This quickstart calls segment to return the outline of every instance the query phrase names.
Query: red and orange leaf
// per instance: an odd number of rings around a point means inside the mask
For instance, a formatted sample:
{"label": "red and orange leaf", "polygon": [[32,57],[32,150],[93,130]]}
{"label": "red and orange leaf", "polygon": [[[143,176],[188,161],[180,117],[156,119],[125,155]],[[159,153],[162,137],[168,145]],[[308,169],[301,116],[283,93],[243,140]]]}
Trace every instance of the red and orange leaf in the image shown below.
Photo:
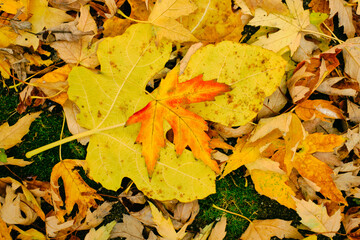
{"label": "red and orange leaf", "polygon": [[342,119],[344,118],[340,109],[332,105],[330,101],[322,100],[307,100],[297,105],[297,107],[295,111],[299,118],[306,121],[307,120],[311,120],[315,118],[315,117],[319,118],[324,121],[326,121],[325,117],[326,118],[337,119]]}
{"label": "red and orange leaf", "polygon": [[202,75],[182,83],[178,83],[178,67],[176,69],[168,73],[167,77],[160,84],[157,97],[141,110],[135,113],[127,120],[126,124],[128,125],[141,122],[141,128],[136,141],[142,144],[142,155],[144,156],[149,174],[151,175],[158,159],[161,148],[165,146],[165,141],[163,125],[165,119],[170,125],[174,133],[174,141],[176,152],[179,156],[188,145],[190,147],[195,157],[202,160],[205,164],[211,167],[214,171],[219,172],[218,164],[210,158],[211,149],[209,145],[210,138],[205,132],[208,128],[206,121],[199,116],[183,108],[186,104],[214,100],[215,96],[231,90],[229,86],[215,81],[202,81]]}

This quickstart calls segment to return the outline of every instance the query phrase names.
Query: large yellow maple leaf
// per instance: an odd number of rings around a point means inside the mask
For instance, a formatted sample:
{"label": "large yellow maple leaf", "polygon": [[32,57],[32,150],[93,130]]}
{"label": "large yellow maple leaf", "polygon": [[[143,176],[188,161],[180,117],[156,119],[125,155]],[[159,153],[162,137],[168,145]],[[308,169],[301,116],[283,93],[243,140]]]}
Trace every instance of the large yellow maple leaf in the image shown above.
{"label": "large yellow maple leaf", "polygon": [[195,157],[203,161],[215,171],[219,171],[217,163],[211,159],[211,151],[209,144],[210,138],[205,132],[208,128],[206,121],[199,116],[183,108],[185,104],[213,100],[218,95],[231,90],[229,86],[225,84],[212,81],[202,81],[202,75],[182,83],[178,83],[178,75],[179,69],[177,68],[168,74],[166,78],[161,83],[156,98],[142,109],[131,116],[126,123],[128,125],[141,122],[141,129],[136,141],[143,144],[142,155],[144,156],[149,174],[151,175],[159,158],[160,150],[165,144],[163,121],[166,120],[171,126],[174,132],[174,142],[177,154],[181,155],[184,149],[189,145]]}

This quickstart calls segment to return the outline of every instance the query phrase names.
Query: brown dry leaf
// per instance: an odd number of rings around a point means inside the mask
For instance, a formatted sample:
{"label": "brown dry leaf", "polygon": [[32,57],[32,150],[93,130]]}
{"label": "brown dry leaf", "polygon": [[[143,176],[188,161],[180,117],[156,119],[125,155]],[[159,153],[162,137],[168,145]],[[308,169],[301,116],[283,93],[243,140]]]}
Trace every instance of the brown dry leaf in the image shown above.
{"label": "brown dry leaf", "polygon": [[352,7],[347,2],[343,0],[329,0],[330,15],[329,18],[333,18],[335,14],[338,14],[339,21],[339,25],[344,27],[344,32],[348,37],[349,38],[353,38],[355,33],[355,29],[353,21],[352,11]]}
{"label": "brown dry leaf", "polygon": [[348,96],[355,97],[358,91],[360,91],[359,83],[357,81],[350,79],[346,79],[343,77],[334,77],[330,78],[326,78],[320,85],[316,90],[319,92],[329,95],[335,95]]}
{"label": "brown dry leaf", "polygon": [[145,239],[142,234],[143,232],[144,227],[142,223],[134,217],[130,215],[123,214],[123,222],[121,223],[117,223],[112,230],[110,238],[120,237],[125,238],[128,240],[140,240]]}
{"label": "brown dry leaf", "polygon": [[83,222],[80,226],[74,225],[73,228],[75,230],[88,230],[92,228],[94,228],[101,224],[103,221],[105,216],[107,216],[110,212],[112,208],[112,205],[116,202],[109,202],[105,201],[95,210],[92,213],[90,209],[87,210],[87,211],[85,220],[81,221]]}
{"label": "brown dry leaf", "polygon": [[344,226],[346,233],[350,240],[359,240],[360,238],[360,207],[352,207],[346,212],[344,218],[342,222]]}
{"label": "brown dry leaf", "polygon": [[81,7],[88,3],[91,0],[49,0],[50,5],[51,5],[56,8],[67,11],[72,10],[79,11]]}
{"label": "brown dry leaf", "polygon": [[299,118],[306,121],[307,120],[311,120],[315,118],[319,118],[324,121],[326,121],[325,117],[326,118],[339,119],[344,119],[344,117],[341,110],[333,105],[331,101],[321,100],[305,100],[305,101],[298,104],[295,110],[295,111]]}
{"label": "brown dry leaf", "polygon": [[[33,223],[39,215],[44,221],[45,215],[41,209],[39,203],[41,199],[35,199],[31,192],[27,188],[17,181],[9,177],[5,178],[0,178],[0,192],[5,192],[4,201],[0,210],[0,217],[8,224],[16,224],[29,225]],[[22,192],[18,190],[21,188]]]}
{"label": "brown dry leaf", "polygon": [[360,63],[358,59],[359,59],[360,55],[360,37],[355,37],[357,38],[350,38],[344,43],[337,46],[342,49],[343,49],[343,54],[345,65],[345,73],[347,73],[352,79],[357,80],[359,84],[360,82]]}
{"label": "brown dry leaf", "polygon": [[[38,88],[34,87],[34,83],[38,80],[34,78],[30,80],[30,84],[23,89],[23,91],[21,91],[19,96],[20,102],[17,107],[17,112],[21,114],[24,113],[27,108],[27,107],[32,105],[34,107],[41,105],[45,103],[45,94],[41,91]],[[40,97],[34,99],[33,97]]]}
{"label": "brown dry leaf", "polygon": [[335,53],[324,53],[319,55],[321,56],[312,58],[308,61],[304,61],[298,64],[296,68],[292,77],[288,80],[287,85],[294,104],[295,103],[298,103],[308,98],[316,89],[320,85],[324,78],[340,64],[336,56],[341,50],[335,48]]}
{"label": "brown dry leaf", "polygon": [[52,238],[56,237],[59,233],[60,231],[69,230],[74,224],[74,220],[70,220],[65,222],[60,222],[58,218],[55,216],[48,216],[45,221],[46,227],[46,232],[47,236]]}
{"label": "brown dry leaf", "polygon": [[347,102],[347,108],[349,116],[349,120],[356,123],[360,123],[360,106],[352,102],[348,99]]}
{"label": "brown dry leaf", "polygon": [[99,65],[96,53],[97,45],[99,41],[91,45],[93,37],[97,32],[97,27],[96,23],[92,17],[90,13],[90,8],[88,5],[81,7],[80,12],[80,16],[78,20],[77,29],[82,32],[86,33],[91,31],[94,33],[90,35],[83,35],[79,40],[70,42],[66,41],[58,41],[51,44],[51,47],[55,48],[59,53],[60,57],[67,63],[80,64],[83,66],[90,68],[94,68]]}
{"label": "brown dry leaf", "polygon": [[280,219],[268,219],[266,220],[255,220],[251,222],[247,229],[240,238],[240,240],[267,240],[276,235],[278,238],[288,238],[303,239],[303,236],[299,233],[297,229],[291,226],[291,221],[287,221]]}
{"label": "brown dry leaf", "polygon": [[208,239],[209,240],[221,240],[225,238],[226,234],[225,227],[226,229],[226,217],[224,216],[222,216],[219,222],[218,221],[212,230],[210,235]]}
{"label": "brown dry leaf", "polygon": [[68,85],[67,80],[68,76],[71,71],[72,67],[67,64],[68,65],[66,65],[46,74],[35,82],[36,85],[49,99],[62,105],[67,101],[68,97],[67,93]]}
{"label": "brown dry leaf", "polygon": [[285,97],[287,90],[286,83],[285,79],[283,79],[280,85],[273,94],[265,98],[264,103],[263,101],[263,106],[258,113],[257,118],[258,119],[272,117],[278,115],[280,112],[288,102],[288,100],[286,96]]}
{"label": "brown dry leaf", "polygon": [[0,126],[0,148],[4,148],[5,150],[10,148],[21,142],[21,138],[28,133],[31,123],[43,112],[38,112],[34,113],[28,114],[23,117],[15,124],[11,126],[6,122]]}
{"label": "brown dry leaf", "polygon": [[296,210],[299,215],[302,219],[301,222],[311,230],[317,233],[321,233],[326,236],[331,237],[335,236],[336,232],[340,229],[341,220],[342,218],[342,214],[340,209],[338,210],[331,216],[328,215],[326,207],[322,205],[317,205],[311,201],[299,200],[294,198],[297,207]]}
{"label": "brown dry leaf", "polygon": [[[61,222],[64,222],[64,217],[65,213],[70,214],[73,209],[74,205],[77,204],[78,210],[78,215],[83,218],[87,215],[87,210],[91,207],[97,208],[97,204],[95,200],[103,200],[101,196],[96,193],[96,191],[88,186],[81,177],[77,170],[74,168],[79,167],[85,167],[85,161],[77,160],[63,160],[54,166],[53,171],[52,169],[50,184],[51,182],[51,192],[53,200],[53,205],[57,216]],[[61,208],[64,204],[59,191],[59,178],[62,178],[65,190],[66,199],[65,202],[65,211]]]}
{"label": "brown dry leaf", "polygon": [[[86,129],[80,126],[76,119],[77,114],[81,113],[80,112],[80,111],[76,104],[72,101],[68,99],[69,100],[66,100],[62,107],[64,111],[68,128],[69,130],[73,135],[87,131],[89,129]],[[83,137],[85,138],[80,138],[76,140],[82,144],[82,145],[86,145],[89,142],[90,138],[91,137]]]}

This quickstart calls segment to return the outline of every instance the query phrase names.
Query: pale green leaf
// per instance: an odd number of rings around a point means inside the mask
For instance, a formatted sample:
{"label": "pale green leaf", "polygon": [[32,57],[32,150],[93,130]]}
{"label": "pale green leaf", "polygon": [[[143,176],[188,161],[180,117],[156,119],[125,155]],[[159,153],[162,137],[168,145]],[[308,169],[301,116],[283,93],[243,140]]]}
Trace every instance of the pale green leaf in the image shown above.
{"label": "pale green leaf", "polygon": [[145,86],[152,76],[161,70],[169,58],[171,50],[171,44],[166,41],[156,41],[150,24],[134,24],[123,35],[113,38],[105,38],[100,44],[97,52],[101,68],[101,72],[94,72],[82,67],[74,67],[69,76],[69,96],[79,107],[81,112],[78,116],[79,124],[93,132],[88,148],[86,159],[91,177],[108,189],[117,190],[120,186],[122,179],[127,176],[135,183],[138,188],[151,198],[162,200],[178,199],[185,202],[204,197],[215,192],[215,175],[212,170],[200,161],[196,161],[191,151],[185,151],[180,156],[176,156],[173,144],[169,142],[160,152],[160,157],[150,181],[144,160],[141,154],[141,145],[135,143],[141,124],[136,124],[124,127],[125,122],[133,113],[142,108],[152,99],[150,95],[145,93]]}
{"label": "pale green leaf", "polygon": [[243,125],[255,117],[257,113],[261,108],[265,97],[271,95],[279,85],[285,70],[286,63],[282,57],[268,50],[255,46],[245,45],[228,41],[224,41],[216,45],[209,45],[200,49],[192,56],[184,73],[180,77],[180,81],[184,81],[192,78],[200,74],[204,74],[204,81],[208,80],[217,79],[217,82],[225,83],[231,86],[232,91],[216,97],[216,101],[191,104],[189,109],[207,120],[218,122],[224,125],[233,126]]}

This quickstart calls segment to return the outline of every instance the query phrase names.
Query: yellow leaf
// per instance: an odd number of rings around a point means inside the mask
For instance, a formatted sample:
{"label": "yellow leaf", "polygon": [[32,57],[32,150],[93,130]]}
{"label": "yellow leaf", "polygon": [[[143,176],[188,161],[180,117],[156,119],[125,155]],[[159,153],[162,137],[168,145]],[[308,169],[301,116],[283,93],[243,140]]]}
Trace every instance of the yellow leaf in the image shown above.
{"label": "yellow leaf", "polygon": [[64,22],[72,21],[73,19],[70,15],[66,14],[66,12],[62,10],[50,7],[48,7],[48,0],[30,0],[29,4],[28,9],[32,16],[29,20],[29,21],[32,25],[32,32],[37,33],[43,30],[44,27],[48,29],[55,26],[59,25]]}
{"label": "yellow leaf", "polygon": [[14,32],[14,30],[9,26],[1,26],[0,29],[0,48],[4,48],[9,46],[10,44],[14,43],[16,39],[18,36],[18,34]]}
{"label": "yellow leaf", "polygon": [[24,56],[30,63],[29,64],[37,66],[48,66],[52,64],[54,62],[50,59],[42,60],[41,56],[37,54],[33,53],[34,54],[25,53]]}
{"label": "yellow leaf", "polygon": [[[12,240],[11,234],[10,236],[11,229],[7,227],[6,223],[0,218],[0,239],[3,240]],[[1,206],[0,208],[1,210]]]}
{"label": "yellow leaf", "polygon": [[[70,214],[73,209],[74,205],[77,204],[79,215],[83,218],[85,217],[88,209],[92,207],[96,208],[98,206],[95,200],[103,200],[102,197],[97,194],[95,190],[88,186],[81,177],[75,167],[84,167],[85,161],[75,160],[63,160],[54,166],[51,175],[50,183],[51,183],[52,196],[56,215],[59,219],[59,220],[63,222],[65,213]],[[63,181],[65,192],[66,197],[65,204],[65,211],[61,209],[63,202],[60,195],[58,182],[60,177]]]}
{"label": "yellow leaf", "polygon": [[191,13],[197,9],[196,5],[189,0],[169,0],[167,1],[157,1],[154,8],[149,16],[148,21],[159,28],[157,31],[157,35],[160,39],[164,37],[174,41],[182,42],[193,41],[198,41],[182,24],[175,20],[180,17]]}
{"label": "yellow leaf", "polygon": [[8,149],[12,147],[21,142],[22,137],[26,134],[28,133],[30,125],[41,113],[42,112],[37,112],[30,114],[26,115],[20,119],[17,123],[11,126],[10,127],[8,123],[7,122],[0,126],[0,148]]}
{"label": "yellow leaf", "polygon": [[244,139],[239,138],[237,143],[235,147],[234,153],[230,156],[225,167],[222,177],[224,177],[231,172],[248,163],[250,163],[257,160],[257,159],[261,157],[259,149],[257,145],[247,143]]}
{"label": "yellow leaf", "polygon": [[65,103],[68,98],[67,92],[68,86],[67,81],[66,81],[70,72],[72,68],[68,65],[59,68],[53,71],[46,74],[42,77],[36,81],[36,86],[40,88],[51,100],[56,102],[62,105]]}
{"label": "yellow leaf", "polygon": [[20,8],[27,7],[27,4],[28,0],[0,0],[0,10],[11,14],[16,14]]}
{"label": "yellow leaf", "polygon": [[47,239],[44,234],[32,228],[28,230],[24,231],[19,228],[15,226],[15,228],[14,229],[21,233],[20,234],[20,235],[16,237],[22,240],[45,240]]}
{"label": "yellow leaf", "polygon": [[232,90],[223,95],[215,97],[215,102],[194,103],[189,105],[189,109],[207,120],[220,123],[227,126],[237,126],[245,124],[255,117],[262,106],[265,97],[271,95],[280,84],[283,75],[285,70],[286,61],[280,56],[272,52],[262,48],[254,46],[244,45],[228,41],[223,41],[215,45],[210,44],[196,51],[192,56],[184,72],[178,79],[182,82],[202,74],[205,81],[216,79],[220,83],[224,83],[231,86]]}
{"label": "yellow leaf", "polygon": [[311,120],[317,117],[324,121],[326,121],[325,117],[326,118],[337,119],[344,119],[341,110],[333,105],[332,105],[330,101],[322,100],[306,100],[306,101],[299,103],[295,109],[295,111],[299,118],[306,121]]}
{"label": "yellow leaf", "polygon": [[208,0],[196,0],[192,2],[194,2],[198,7],[194,12],[187,16],[181,17],[181,22],[195,37],[201,41],[208,42],[217,42],[225,40],[231,40],[235,42],[239,41],[244,26],[241,19],[241,11],[233,12],[231,0],[216,1]]}
{"label": "yellow leaf", "polygon": [[[99,44],[98,55],[101,66],[101,72],[94,72],[82,67],[75,67],[69,75],[69,96],[79,107],[81,111],[77,117],[79,124],[93,133],[88,148],[86,159],[89,169],[89,174],[95,181],[99,181],[104,187],[114,190],[118,189],[124,176],[130,178],[144,194],[160,200],[178,199],[184,202],[192,201],[199,198],[203,198],[215,191],[215,173],[201,161],[196,161],[192,153],[185,149],[181,155],[177,156],[174,145],[166,140],[166,147],[160,150],[160,157],[150,182],[144,159],[141,155],[142,146],[135,143],[140,128],[137,124],[124,127],[125,123],[130,116],[145,106],[149,101],[153,100],[145,90],[146,85],[153,76],[162,69],[169,58],[171,50],[171,43],[165,40],[157,41],[153,33],[153,26],[149,24],[132,24],[123,35],[112,38],[106,38]],[[169,125],[165,124],[164,129],[169,129]]]}
{"label": "yellow leaf", "polygon": [[295,201],[291,198],[297,194],[285,183],[290,180],[285,174],[281,174],[276,172],[268,171],[263,171],[256,169],[250,171],[251,177],[255,185],[255,188],[257,192],[277,201],[281,204],[289,208],[296,209]]}

